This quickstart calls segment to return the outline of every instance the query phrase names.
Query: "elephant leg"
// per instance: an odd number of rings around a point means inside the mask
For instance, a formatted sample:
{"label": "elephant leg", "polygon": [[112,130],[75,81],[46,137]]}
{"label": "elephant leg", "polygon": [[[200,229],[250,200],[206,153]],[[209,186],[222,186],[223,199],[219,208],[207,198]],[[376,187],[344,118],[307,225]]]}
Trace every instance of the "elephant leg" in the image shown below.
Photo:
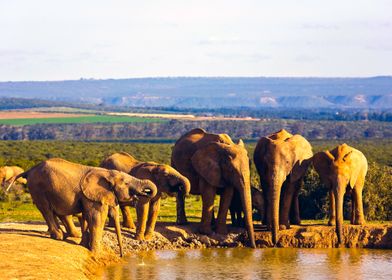
{"label": "elephant leg", "polygon": [[137,217],[136,239],[137,240],[145,240],[146,223],[147,223],[149,208],[149,201],[143,198],[140,198],[138,202],[136,207]]}
{"label": "elephant leg", "polygon": [[187,218],[186,219],[185,204],[185,196],[183,193],[179,192],[177,195],[176,203],[177,217],[176,224],[181,225],[189,224],[188,223]]}
{"label": "elephant leg", "polygon": [[34,199],[34,202],[39,210],[43,216],[48,226],[48,230],[50,234],[50,237],[57,240],[63,240],[64,238],[64,234],[60,227],[59,228],[58,222],[55,215],[53,211],[50,207],[48,200],[44,197],[39,197],[38,199]]}
{"label": "elephant leg", "polygon": [[299,193],[302,183],[303,182],[297,182],[296,185],[293,195],[292,202],[292,208],[293,214],[290,220],[292,224],[296,225],[300,225],[301,223],[300,213],[299,206]]}
{"label": "elephant leg", "polygon": [[133,229],[137,228],[136,227],[133,221],[131,214],[131,207],[129,206],[120,206],[121,212],[122,212],[123,220],[123,226],[127,228]]}
{"label": "elephant leg", "polygon": [[80,244],[81,245],[87,248],[89,248],[90,240],[90,234],[88,231],[88,225],[86,216],[82,214],[82,216],[79,221],[80,221],[81,230],[82,234],[82,238]]}
{"label": "elephant leg", "polygon": [[354,224],[358,225],[362,225],[365,224],[365,221],[363,209],[362,192],[362,187],[360,188],[354,188],[353,191],[354,196],[353,199],[352,203],[355,204],[355,211],[354,215],[355,217]]}
{"label": "elephant leg", "polygon": [[153,236],[156,223],[159,212],[161,199],[160,197],[156,199],[155,200],[155,197],[153,202],[150,202],[148,219],[147,222],[147,226],[146,230],[145,237],[146,240],[150,240]]}
{"label": "elephant leg", "polygon": [[233,208],[229,208],[230,212],[231,219],[231,223],[233,227],[237,226],[236,216],[236,212]]}
{"label": "elephant leg", "polygon": [[104,226],[108,213],[108,206],[104,204],[91,211],[93,211],[89,217],[88,223],[88,227],[90,234],[90,245],[89,247],[92,252],[96,253],[101,251],[101,248],[102,244],[101,244]]}
{"label": "elephant leg", "polygon": [[283,195],[283,202],[280,211],[279,224],[280,222],[279,228],[282,230],[290,228],[289,218],[289,214],[294,194],[295,188],[293,183],[289,182],[288,181]]}
{"label": "elephant leg", "polygon": [[269,227],[271,226],[272,222],[272,208],[270,208],[268,198],[269,198],[269,194],[268,187],[265,185],[267,184],[262,184],[265,186],[263,190],[264,209],[263,224],[268,226]]}
{"label": "elephant leg", "polygon": [[119,214],[119,206],[115,206],[117,207],[109,207],[109,217],[112,217],[115,223],[115,229],[118,243],[121,257],[123,256],[123,246],[122,241],[121,230]]}
{"label": "elephant leg", "polygon": [[227,228],[226,224],[227,214],[230,204],[232,200],[234,189],[233,187],[226,187],[223,193],[220,198],[220,202],[217,220],[216,232],[219,234],[227,234]]}
{"label": "elephant leg", "polygon": [[336,214],[335,197],[334,192],[332,188],[330,188],[329,193],[329,201],[330,205],[329,212],[329,218],[328,225],[331,226],[335,226],[336,224]]}
{"label": "elephant leg", "polygon": [[73,216],[71,215],[67,215],[65,216],[59,216],[60,219],[65,227],[68,234],[68,236],[73,237],[80,238],[81,236],[81,235],[76,228],[74,223],[73,220]]}
{"label": "elephant leg", "polygon": [[350,222],[351,224],[355,224],[356,222],[356,211],[355,194],[353,190],[351,193],[351,215]]}
{"label": "elephant leg", "polygon": [[216,191],[215,187],[209,185],[205,182],[201,182],[202,185],[200,187],[202,198],[202,216],[200,225],[199,230],[200,233],[205,234],[207,235],[212,234],[211,223],[212,216]]}

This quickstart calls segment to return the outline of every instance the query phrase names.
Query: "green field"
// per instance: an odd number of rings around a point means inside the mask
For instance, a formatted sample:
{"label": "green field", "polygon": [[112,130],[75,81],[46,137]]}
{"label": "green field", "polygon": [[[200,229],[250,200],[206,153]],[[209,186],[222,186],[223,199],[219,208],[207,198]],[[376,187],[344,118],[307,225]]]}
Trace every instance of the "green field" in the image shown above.
{"label": "green field", "polygon": [[33,118],[11,119],[1,119],[0,124],[7,125],[19,125],[17,126],[40,124],[71,124],[76,123],[74,124],[83,123],[127,123],[144,122],[142,123],[151,122],[165,122],[166,120],[155,118],[133,117],[121,116],[99,115],[90,115],[92,116],[87,116],[55,118]]}

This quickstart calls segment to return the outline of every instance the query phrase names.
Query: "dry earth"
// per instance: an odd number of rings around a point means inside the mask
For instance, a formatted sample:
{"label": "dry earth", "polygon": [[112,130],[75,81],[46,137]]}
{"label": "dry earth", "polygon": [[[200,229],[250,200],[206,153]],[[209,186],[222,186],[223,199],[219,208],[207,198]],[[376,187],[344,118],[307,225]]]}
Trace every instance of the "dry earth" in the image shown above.
{"label": "dry earth", "polygon": [[[46,224],[41,223],[0,223],[0,279],[58,279],[60,274],[62,279],[92,279],[101,277],[102,267],[122,260],[118,257],[118,246],[113,228],[107,228],[103,240],[105,247],[104,251],[99,256],[93,255],[86,249],[76,244],[80,241],[74,238],[63,241],[52,240],[48,237]],[[177,226],[173,223],[158,223],[153,240],[140,242],[133,239],[135,232],[131,230],[123,230],[123,241],[126,255],[135,251],[142,250],[171,249],[186,249],[216,247],[241,247],[245,245],[246,235],[243,230],[231,228],[229,235],[216,235],[208,236],[197,234],[197,223],[192,223],[185,226]],[[328,248],[335,247],[336,239],[334,228],[323,225],[305,225],[303,226],[294,226],[290,229],[279,232],[278,247],[321,248]],[[392,249],[392,224],[371,224],[360,227],[348,225],[344,226],[345,247],[384,248]],[[256,242],[258,247],[268,247],[272,246],[270,233],[263,227],[259,225],[256,228]]]}

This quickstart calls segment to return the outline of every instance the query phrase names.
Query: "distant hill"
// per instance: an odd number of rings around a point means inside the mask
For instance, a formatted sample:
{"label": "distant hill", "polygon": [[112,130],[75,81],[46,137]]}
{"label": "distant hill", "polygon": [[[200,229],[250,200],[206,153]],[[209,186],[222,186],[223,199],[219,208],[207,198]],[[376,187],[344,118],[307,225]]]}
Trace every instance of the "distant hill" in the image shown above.
{"label": "distant hill", "polygon": [[259,77],[217,78],[195,77],[119,79],[96,80],[88,79],[69,81],[15,82],[0,82],[0,97],[25,98],[31,98],[61,102],[66,102],[113,106],[150,107],[205,108],[219,108],[242,107],[265,108],[368,108],[378,109],[392,108],[392,75],[366,78],[273,78]]}

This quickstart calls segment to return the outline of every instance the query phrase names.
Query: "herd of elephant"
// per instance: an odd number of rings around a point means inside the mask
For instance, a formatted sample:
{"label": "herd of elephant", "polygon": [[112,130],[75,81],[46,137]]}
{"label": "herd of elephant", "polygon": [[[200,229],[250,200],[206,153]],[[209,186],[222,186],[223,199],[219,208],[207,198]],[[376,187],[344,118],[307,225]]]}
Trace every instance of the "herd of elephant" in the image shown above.
{"label": "herd of elephant", "polygon": [[[69,236],[80,237],[80,235],[73,222],[72,216],[77,214],[81,226],[81,244],[93,251],[100,251],[104,226],[108,215],[110,224],[115,227],[121,255],[123,254],[119,213],[121,208],[124,227],[136,228],[136,240],[147,240],[152,238],[159,211],[161,198],[163,193],[177,196],[177,224],[186,224],[185,199],[188,194],[201,195],[202,201],[202,214],[199,230],[202,234],[212,234],[213,228],[217,234],[227,234],[226,217],[230,208],[233,223],[240,223],[242,219],[247,232],[250,247],[256,248],[252,216],[253,206],[263,213],[263,223],[271,230],[273,244],[277,243],[279,230],[286,229],[292,224],[301,224],[298,197],[301,184],[308,168],[312,163],[321,180],[329,188],[330,208],[328,225],[336,225],[338,244],[342,244],[343,205],[344,195],[347,191],[352,197],[352,210],[351,223],[359,225],[364,223],[362,199],[362,191],[367,170],[367,160],[361,152],[344,143],[329,151],[313,154],[311,145],[304,137],[281,130],[268,136],[260,138],[254,152],[253,159],[260,177],[262,193],[250,185],[250,159],[241,139],[235,144],[227,134],[212,134],[198,128],[190,131],[177,140],[172,150],[171,166],[152,162],[140,162],[126,152],[116,153],[104,159],[99,167],[86,166],[55,158],[44,161],[25,172],[17,167],[0,167],[0,181],[10,181],[7,191],[16,180],[27,184],[34,203],[42,214],[48,226],[48,230],[52,238],[61,240]],[[217,217],[214,217],[214,201],[216,193],[221,195]],[[130,214],[130,206],[136,206],[137,218],[137,227],[133,221]],[[59,219],[65,227],[66,233],[61,230]]]}

